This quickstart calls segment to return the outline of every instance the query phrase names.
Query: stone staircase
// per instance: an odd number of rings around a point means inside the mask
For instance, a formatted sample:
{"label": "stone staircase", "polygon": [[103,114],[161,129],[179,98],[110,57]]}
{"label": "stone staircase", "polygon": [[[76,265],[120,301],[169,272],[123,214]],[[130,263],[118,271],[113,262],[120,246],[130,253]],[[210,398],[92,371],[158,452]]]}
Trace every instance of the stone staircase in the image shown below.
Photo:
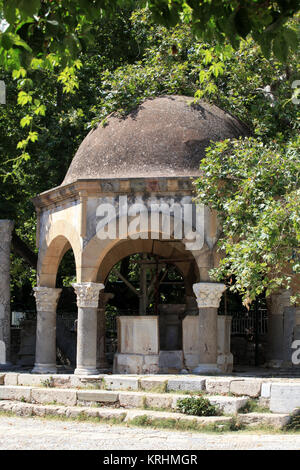
{"label": "stone staircase", "polygon": [[[265,426],[280,429],[289,423],[300,404],[300,380],[285,383],[253,378],[182,376],[163,375],[149,376],[114,375],[81,376],[60,374],[52,375],[42,375],[15,373],[0,374],[0,411],[29,416],[55,416],[69,418],[94,418],[121,423],[142,424],[157,426],[163,426],[167,423],[169,427],[177,428],[184,425],[186,429],[197,429],[225,427],[229,429],[233,426]],[[178,412],[178,401],[187,397],[201,395],[218,408],[217,416],[202,417],[186,415]],[[264,407],[264,412],[244,412],[248,409],[258,409]]]}

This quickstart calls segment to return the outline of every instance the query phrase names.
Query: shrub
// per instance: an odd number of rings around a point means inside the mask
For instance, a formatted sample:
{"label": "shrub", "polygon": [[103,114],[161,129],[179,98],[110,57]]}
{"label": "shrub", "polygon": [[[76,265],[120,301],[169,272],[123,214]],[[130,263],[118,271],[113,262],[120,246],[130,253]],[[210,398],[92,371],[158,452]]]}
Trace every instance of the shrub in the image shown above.
{"label": "shrub", "polygon": [[177,405],[178,410],[185,414],[199,416],[212,416],[221,415],[220,411],[218,407],[210,403],[209,400],[203,397],[188,397],[183,399],[178,400]]}

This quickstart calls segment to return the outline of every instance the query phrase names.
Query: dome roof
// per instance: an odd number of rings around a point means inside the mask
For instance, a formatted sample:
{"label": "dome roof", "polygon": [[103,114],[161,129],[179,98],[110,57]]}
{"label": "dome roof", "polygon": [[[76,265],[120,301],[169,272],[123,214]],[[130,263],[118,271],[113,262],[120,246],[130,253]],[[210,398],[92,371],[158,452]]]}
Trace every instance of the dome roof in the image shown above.
{"label": "dome roof", "polygon": [[172,176],[194,176],[199,174],[199,163],[205,155],[205,149],[211,140],[215,141],[227,138],[235,138],[249,134],[247,127],[229,114],[214,106],[201,101],[198,105],[189,105],[194,99],[183,96],[163,96],[153,99],[146,100],[127,116],[123,118],[113,115],[109,117],[105,126],[99,125],[86,136],[75,155],[62,184],[68,184],[80,179],[116,178]]}

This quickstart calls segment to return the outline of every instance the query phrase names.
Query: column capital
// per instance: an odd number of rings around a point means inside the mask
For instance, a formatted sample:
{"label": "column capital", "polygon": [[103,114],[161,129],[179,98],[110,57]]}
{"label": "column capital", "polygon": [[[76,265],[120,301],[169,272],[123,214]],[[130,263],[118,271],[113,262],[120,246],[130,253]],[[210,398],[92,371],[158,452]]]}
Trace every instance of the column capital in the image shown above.
{"label": "column capital", "polygon": [[221,297],[226,288],[225,284],[219,283],[215,283],[201,282],[193,285],[193,290],[196,296],[196,300],[197,302],[198,308],[218,308],[220,303]]}
{"label": "column capital", "polygon": [[99,292],[105,288],[104,284],[99,283],[87,282],[77,283],[72,284],[73,287],[77,296],[77,306],[80,307],[94,307],[92,308],[98,307],[99,297]]}
{"label": "column capital", "polygon": [[38,286],[33,288],[36,301],[37,310],[42,311],[47,311],[51,312],[56,311],[56,309],[60,294],[62,290],[62,289],[58,288],[54,288]]}

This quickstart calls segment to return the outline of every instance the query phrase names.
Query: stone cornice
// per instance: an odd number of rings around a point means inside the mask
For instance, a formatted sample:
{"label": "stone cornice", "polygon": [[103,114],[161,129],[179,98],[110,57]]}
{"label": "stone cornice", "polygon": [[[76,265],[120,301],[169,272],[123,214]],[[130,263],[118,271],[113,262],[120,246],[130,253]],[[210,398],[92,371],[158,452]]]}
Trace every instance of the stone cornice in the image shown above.
{"label": "stone cornice", "polygon": [[196,300],[197,302],[198,308],[218,308],[220,303],[221,297],[226,288],[225,284],[217,283],[211,283],[201,282],[193,285],[193,290],[196,296]]}
{"label": "stone cornice", "polygon": [[105,288],[104,284],[99,283],[87,282],[82,283],[76,283],[72,284],[76,294],[77,298],[77,306],[79,307],[94,308],[98,308],[99,298],[99,291]]}
{"label": "stone cornice", "polygon": [[62,290],[62,289],[53,288],[45,287],[35,287],[33,288],[34,292],[34,295],[36,299],[36,304],[38,312],[39,311],[52,312],[56,311],[56,309],[60,294]]}
{"label": "stone cornice", "polygon": [[93,179],[77,180],[76,182],[66,185],[57,187],[42,193],[32,199],[37,211],[47,207],[78,199],[78,201],[83,193],[85,197],[109,196],[113,196],[121,194],[142,194],[147,193],[153,195],[169,195],[173,193],[185,195],[190,195],[194,189],[192,180],[200,175],[192,175],[190,176],[176,177],[122,178],[100,179]]}

